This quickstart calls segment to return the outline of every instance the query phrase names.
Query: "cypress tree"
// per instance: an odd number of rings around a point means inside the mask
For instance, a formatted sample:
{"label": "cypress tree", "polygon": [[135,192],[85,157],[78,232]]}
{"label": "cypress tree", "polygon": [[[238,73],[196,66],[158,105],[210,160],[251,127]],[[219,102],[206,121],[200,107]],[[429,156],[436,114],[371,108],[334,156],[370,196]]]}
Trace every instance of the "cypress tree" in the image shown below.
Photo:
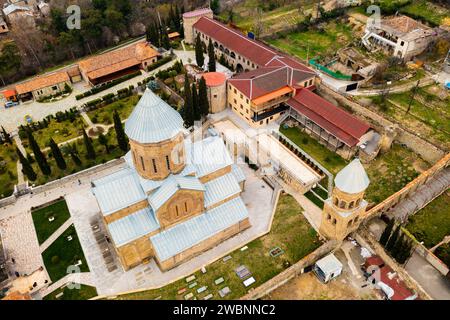
{"label": "cypress tree", "polygon": [[201,119],[201,117],[199,105],[198,95],[195,83],[192,83],[192,89],[191,87],[192,97],[193,115],[194,120],[197,121]]}
{"label": "cypress tree", "polygon": [[111,153],[110,152],[109,148],[108,141],[107,137],[102,133],[100,133],[98,139],[99,143],[104,146],[107,154]]}
{"label": "cypress tree", "polygon": [[10,144],[12,143],[12,141],[9,134],[8,134],[3,126],[0,128],[2,129],[3,137],[6,142]]}
{"label": "cypress tree", "polygon": [[194,114],[193,107],[192,94],[190,89],[189,80],[187,74],[185,74],[184,91],[184,95],[185,103],[182,110],[182,116],[184,120],[185,127],[191,127],[194,123]]}
{"label": "cypress tree", "polygon": [[390,252],[392,257],[398,262],[399,262],[399,257],[401,256],[405,241],[405,236],[402,232],[399,236],[399,237],[393,246]]}
{"label": "cypress tree", "polygon": [[401,226],[399,224],[395,229],[391,236],[387,242],[385,247],[388,252],[391,252],[397,241],[399,237],[400,231]]}
{"label": "cypress tree", "polygon": [[128,145],[128,140],[124,131],[124,129],[119,115],[117,111],[115,110],[113,115],[115,132],[116,132],[116,136],[118,144],[121,150],[125,152],[128,151],[129,146]]}
{"label": "cypress tree", "polygon": [[78,156],[78,152],[75,144],[69,146],[69,153],[73,162],[78,166],[81,166],[82,163],[79,157]]}
{"label": "cypress tree", "polygon": [[20,150],[16,147],[16,152],[19,158],[19,160],[22,165],[22,173],[27,176],[28,180],[33,181],[35,181],[37,177],[36,173],[35,172],[29,162],[24,156]]}
{"label": "cypress tree", "polygon": [[196,61],[197,65],[201,68],[203,68],[204,62],[204,58],[203,51],[202,42],[200,38],[200,33],[198,33],[196,38],[195,47],[195,53]]}
{"label": "cypress tree", "polygon": [[395,223],[395,219],[391,219],[384,230],[381,236],[379,241],[381,245],[385,246],[391,234]]}
{"label": "cypress tree", "polygon": [[208,55],[209,59],[208,64],[208,68],[209,72],[215,72],[216,70],[216,64],[214,51],[214,47],[210,37],[208,47]]}
{"label": "cypress tree", "polygon": [[207,91],[206,80],[202,77],[199,82],[199,92],[198,97],[200,112],[201,116],[206,116],[209,112],[209,103],[207,95]]}
{"label": "cypress tree", "polygon": [[52,138],[50,138],[49,145],[51,149],[52,153],[57,165],[61,170],[65,170],[67,167],[65,160],[62,154],[60,149],[57,144],[56,144]]}
{"label": "cypress tree", "polygon": [[41,171],[44,175],[48,175],[51,173],[51,169],[48,163],[44,154],[40,149],[40,148],[35,140],[30,128],[27,131],[27,135],[30,146],[34,155],[34,157]]}
{"label": "cypress tree", "polygon": [[91,140],[86,133],[86,132],[83,128],[83,139],[87,154],[86,156],[88,160],[89,159],[94,160],[96,156],[94,148]]}

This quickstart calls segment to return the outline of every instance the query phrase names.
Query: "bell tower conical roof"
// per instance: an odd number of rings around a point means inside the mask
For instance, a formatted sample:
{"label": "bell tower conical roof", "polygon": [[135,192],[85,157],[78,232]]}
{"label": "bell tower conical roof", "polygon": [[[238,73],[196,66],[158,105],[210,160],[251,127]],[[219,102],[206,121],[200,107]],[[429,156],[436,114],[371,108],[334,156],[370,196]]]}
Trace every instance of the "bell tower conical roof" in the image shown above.
{"label": "bell tower conical roof", "polygon": [[337,188],[342,191],[351,194],[356,194],[366,190],[370,182],[366,172],[359,159],[356,158],[340,171],[337,174],[334,181]]}

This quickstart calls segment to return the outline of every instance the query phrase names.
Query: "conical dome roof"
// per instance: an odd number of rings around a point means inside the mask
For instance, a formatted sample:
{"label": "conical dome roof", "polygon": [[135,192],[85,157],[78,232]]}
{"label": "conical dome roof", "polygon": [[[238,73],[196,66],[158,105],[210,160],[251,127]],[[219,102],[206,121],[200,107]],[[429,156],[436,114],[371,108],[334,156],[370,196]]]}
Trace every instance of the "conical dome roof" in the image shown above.
{"label": "conical dome roof", "polygon": [[172,138],[182,130],[183,126],[183,120],[180,114],[153,92],[149,89],[146,89],[143,95],[127,120],[125,124],[125,132],[130,139],[142,143],[155,143]]}
{"label": "conical dome roof", "polygon": [[350,194],[354,194],[359,193],[365,190],[368,186],[370,182],[365,170],[361,163],[359,159],[355,159],[351,162],[336,175],[335,180],[335,185],[338,189],[342,191]]}

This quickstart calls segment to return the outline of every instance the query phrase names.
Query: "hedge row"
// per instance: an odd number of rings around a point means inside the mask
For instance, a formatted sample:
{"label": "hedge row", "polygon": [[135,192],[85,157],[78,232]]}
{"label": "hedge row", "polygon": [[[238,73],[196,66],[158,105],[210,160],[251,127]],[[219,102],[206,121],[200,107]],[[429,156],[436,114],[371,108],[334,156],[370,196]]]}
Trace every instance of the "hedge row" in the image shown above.
{"label": "hedge row", "polygon": [[142,74],[140,70],[139,71],[123,76],[101,85],[97,87],[94,87],[90,90],[76,96],[76,100],[80,100],[81,99],[97,93],[103,91],[116,85],[123,82],[140,75]]}
{"label": "hedge row", "polygon": [[172,60],[172,56],[167,56],[165,57],[164,57],[159,60],[148,67],[147,71],[151,71],[163,65]]}

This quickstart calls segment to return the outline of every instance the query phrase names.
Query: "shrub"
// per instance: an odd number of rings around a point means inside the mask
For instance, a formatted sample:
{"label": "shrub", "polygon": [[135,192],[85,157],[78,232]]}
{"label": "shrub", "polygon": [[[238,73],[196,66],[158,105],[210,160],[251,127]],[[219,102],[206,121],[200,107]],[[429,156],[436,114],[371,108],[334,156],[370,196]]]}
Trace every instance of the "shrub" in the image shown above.
{"label": "shrub", "polygon": [[172,58],[171,56],[167,56],[165,57],[164,57],[159,60],[151,65],[147,68],[147,71],[151,71],[163,65],[172,60]]}
{"label": "shrub", "polygon": [[52,264],[58,264],[60,260],[59,256],[56,255],[52,257],[51,260]]}

